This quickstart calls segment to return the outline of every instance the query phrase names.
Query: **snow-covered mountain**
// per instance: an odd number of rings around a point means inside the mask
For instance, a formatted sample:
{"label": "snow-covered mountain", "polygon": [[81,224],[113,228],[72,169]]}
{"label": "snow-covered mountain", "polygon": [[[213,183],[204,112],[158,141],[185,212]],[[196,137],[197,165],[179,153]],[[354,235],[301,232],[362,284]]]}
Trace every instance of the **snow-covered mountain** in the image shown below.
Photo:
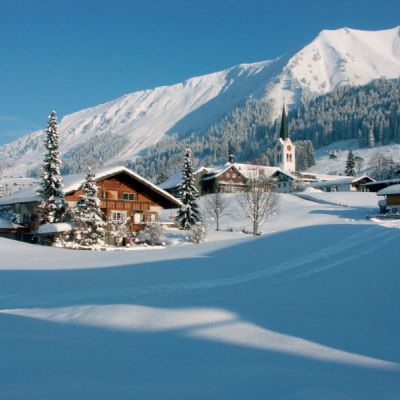
{"label": "snow-covered mountain", "polygon": [[[273,104],[272,118],[277,117],[284,97],[289,108],[296,107],[304,96],[324,94],[341,85],[361,85],[379,77],[398,78],[400,74],[400,26],[392,29],[380,31],[362,31],[345,28],[329,31],[322,31],[317,38],[294,55],[286,55],[274,60],[243,64],[203,76],[191,78],[182,83],[127,94],[113,101],[65,116],[60,123],[61,149],[64,156],[70,155],[82,146],[98,138],[107,145],[116,142],[121,144],[111,150],[107,164],[135,159],[143,150],[156,143],[168,134],[176,132],[182,135],[203,130],[249,98],[264,98]],[[0,165],[6,174],[21,174],[38,165],[42,157],[42,131],[36,131],[13,142],[0,147]]]}

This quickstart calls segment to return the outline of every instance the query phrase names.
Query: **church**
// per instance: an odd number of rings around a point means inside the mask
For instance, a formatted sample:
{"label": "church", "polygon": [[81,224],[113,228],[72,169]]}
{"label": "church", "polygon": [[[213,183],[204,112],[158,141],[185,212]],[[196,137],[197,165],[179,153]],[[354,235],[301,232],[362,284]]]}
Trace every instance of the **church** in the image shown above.
{"label": "church", "polygon": [[[271,166],[235,162],[234,155],[229,155],[228,161],[222,166],[202,166],[194,171],[195,185],[200,195],[218,192],[241,192],[245,190],[248,180],[255,176],[261,176],[274,180],[276,192],[287,193],[300,190],[308,186],[327,191],[362,191],[367,190],[365,184],[374,180],[364,176],[360,178],[296,171],[296,147],[290,138],[286,111],[283,105],[279,133],[272,151]],[[182,174],[179,172],[160,185],[160,187],[176,196],[179,196]]]}
{"label": "church", "polygon": [[[286,113],[283,106],[281,122],[280,132],[273,150],[273,165],[269,166],[235,162],[234,155],[229,155],[228,161],[223,165],[215,167],[201,167],[194,172],[196,186],[200,194],[205,194],[219,192],[223,192],[227,193],[244,191],[248,180],[257,176],[274,180],[276,191],[285,193],[292,192],[294,188],[294,183],[299,179],[295,174],[295,146],[289,137]],[[160,185],[161,188],[175,195],[179,195],[181,176],[181,171]]]}
{"label": "church", "polygon": [[289,136],[288,130],[288,126],[285,108],[283,105],[281,121],[280,132],[277,141],[273,150],[273,166],[280,168],[282,171],[292,173],[296,171],[296,159],[295,146],[292,142]]}

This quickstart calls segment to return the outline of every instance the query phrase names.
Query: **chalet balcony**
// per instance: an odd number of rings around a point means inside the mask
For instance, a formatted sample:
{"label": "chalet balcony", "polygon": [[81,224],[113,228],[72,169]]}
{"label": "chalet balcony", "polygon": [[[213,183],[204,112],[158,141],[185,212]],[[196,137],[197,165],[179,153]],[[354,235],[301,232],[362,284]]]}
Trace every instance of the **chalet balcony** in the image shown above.
{"label": "chalet balcony", "polygon": [[109,209],[127,211],[148,211],[153,204],[152,202],[146,201],[125,200],[119,199],[118,200],[101,198],[101,209]]}

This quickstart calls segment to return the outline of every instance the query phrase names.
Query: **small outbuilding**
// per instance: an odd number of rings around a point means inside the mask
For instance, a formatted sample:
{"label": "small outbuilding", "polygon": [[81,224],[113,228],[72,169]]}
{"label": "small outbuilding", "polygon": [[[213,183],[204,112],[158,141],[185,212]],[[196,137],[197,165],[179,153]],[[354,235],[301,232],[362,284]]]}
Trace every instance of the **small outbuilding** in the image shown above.
{"label": "small outbuilding", "polygon": [[400,184],[396,184],[398,185],[393,185],[385,188],[377,192],[377,196],[384,196],[385,198],[379,201],[378,204],[380,209],[380,213],[386,216],[390,216],[396,218],[400,218]]}

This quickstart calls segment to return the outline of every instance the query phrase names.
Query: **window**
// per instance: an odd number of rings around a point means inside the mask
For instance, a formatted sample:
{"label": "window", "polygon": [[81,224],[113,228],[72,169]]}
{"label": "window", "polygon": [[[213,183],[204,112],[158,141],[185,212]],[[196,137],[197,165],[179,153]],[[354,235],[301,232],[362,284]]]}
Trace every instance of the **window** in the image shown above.
{"label": "window", "polygon": [[112,211],[111,216],[112,221],[125,221],[127,218],[127,212],[121,211]]}
{"label": "window", "polygon": [[140,224],[143,220],[143,214],[141,213],[135,213],[134,216],[134,223],[136,224]]}
{"label": "window", "polygon": [[126,200],[133,201],[134,199],[134,193],[128,193],[124,192],[122,198],[124,199],[122,200]]}

